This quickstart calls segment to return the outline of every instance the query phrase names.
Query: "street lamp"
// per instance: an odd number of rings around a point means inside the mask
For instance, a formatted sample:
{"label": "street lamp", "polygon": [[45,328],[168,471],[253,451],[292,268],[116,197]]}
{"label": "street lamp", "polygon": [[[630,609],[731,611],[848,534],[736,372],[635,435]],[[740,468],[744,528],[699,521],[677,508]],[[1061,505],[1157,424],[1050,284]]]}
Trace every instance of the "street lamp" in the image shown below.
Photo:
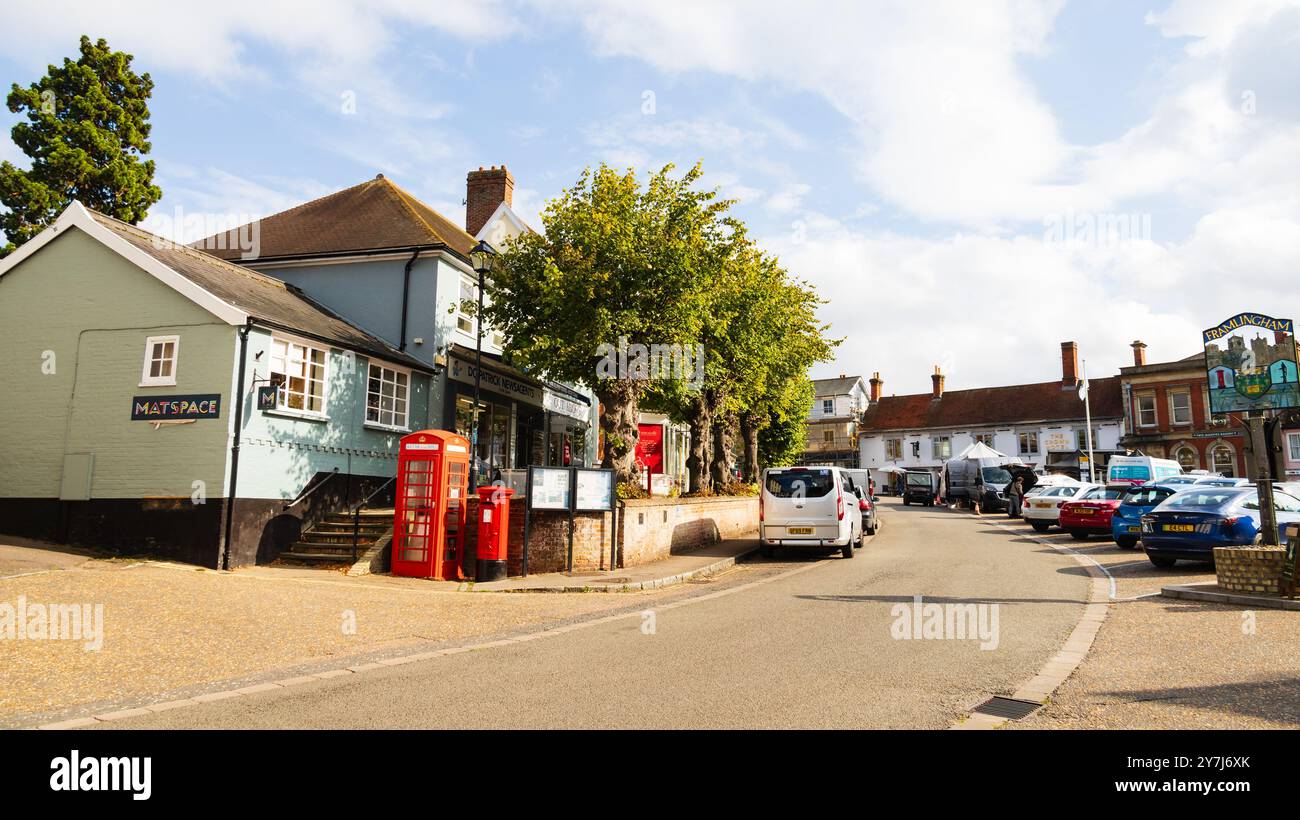
{"label": "street lamp", "polygon": [[[482,349],[483,327],[483,307],[485,278],[493,269],[496,253],[492,246],[481,239],[469,255],[471,265],[478,278],[478,286],[476,320],[476,366],[474,388],[474,404],[472,416],[471,439],[471,451],[476,462],[480,460],[478,446]],[[477,486],[477,467],[470,472],[469,491],[473,492]]]}

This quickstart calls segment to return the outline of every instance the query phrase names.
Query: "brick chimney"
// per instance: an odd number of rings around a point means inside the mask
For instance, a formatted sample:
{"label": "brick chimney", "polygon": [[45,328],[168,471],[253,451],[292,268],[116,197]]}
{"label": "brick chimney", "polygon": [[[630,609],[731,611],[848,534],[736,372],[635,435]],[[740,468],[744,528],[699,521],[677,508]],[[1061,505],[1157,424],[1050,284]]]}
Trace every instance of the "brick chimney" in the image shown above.
{"label": "brick chimney", "polygon": [[1139,367],[1146,365],[1146,349],[1147,345],[1140,340],[1135,340],[1132,344],[1134,365]]}
{"label": "brick chimney", "polygon": [[502,202],[511,205],[514,180],[503,164],[499,169],[495,165],[486,170],[481,167],[476,171],[469,172],[467,176],[466,217],[465,231],[472,235],[476,235]]}
{"label": "brick chimney", "polygon": [[1061,342],[1062,372],[1062,384],[1064,388],[1075,388],[1078,383],[1078,345],[1072,341]]}
{"label": "brick chimney", "polygon": [[880,372],[875,372],[869,381],[870,393],[869,391],[870,400],[873,404],[879,402],[883,386],[883,381],[880,376]]}
{"label": "brick chimney", "polygon": [[932,399],[937,400],[943,396],[945,378],[940,368],[937,364],[931,377],[932,381]]}

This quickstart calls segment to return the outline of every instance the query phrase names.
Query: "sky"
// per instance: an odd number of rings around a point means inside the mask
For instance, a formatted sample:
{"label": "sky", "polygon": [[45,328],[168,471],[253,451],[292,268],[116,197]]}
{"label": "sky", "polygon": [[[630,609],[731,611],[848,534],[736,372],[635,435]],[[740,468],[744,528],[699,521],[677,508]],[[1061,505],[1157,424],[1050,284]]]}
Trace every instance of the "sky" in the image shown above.
{"label": "sky", "polygon": [[[144,225],[188,240],[383,175],[460,223],[467,170],[504,163],[515,177],[515,209],[536,228],[545,203],[600,161],[646,174],[667,163],[704,165],[705,182],[733,199],[755,237],[827,300],[820,315],[841,344],[814,377],[881,372],[886,395],[928,391],[934,366],[942,367],[948,390],[1059,379],[1061,341],[1077,341],[1090,377],[1113,375],[1132,360],[1131,341],[1146,341],[1149,361],[1177,360],[1200,350],[1200,331],[1241,310],[1295,318],[1294,280],[1300,255],[1300,0],[878,2],[711,0],[447,0],[136,2],[45,0],[0,9],[0,82],[30,84],[52,63],[74,55],[83,32],[135,55],[134,69],[152,74],[152,154],[163,196]],[[6,135],[18,116],[0,108],[0,160],[26,161]]]}

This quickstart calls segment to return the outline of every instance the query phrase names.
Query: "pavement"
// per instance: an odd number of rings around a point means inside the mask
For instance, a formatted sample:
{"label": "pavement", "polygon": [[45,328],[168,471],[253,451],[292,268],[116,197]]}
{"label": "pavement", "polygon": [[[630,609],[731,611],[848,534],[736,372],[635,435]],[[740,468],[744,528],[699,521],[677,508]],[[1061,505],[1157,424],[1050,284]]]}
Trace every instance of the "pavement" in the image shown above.
{"label": "pavement", "polygon": [[[1015,693],[1059,651],[1081,620],[1091,588],[1090,578],[1070,556],[1010,536],[987,522],[940,508],[902,507],[888,501],[882,504],[886,525],[852,558],[780,553],[773,559],[751,558],[724,572],[654,592],[619,595],[442,595],[438,599],[463,604],[482,600],[540,602],[623,602],[623,606],[491,640],[480,640],[342,669],[323,677],[288,679],[209,702],[186,702],[164,711],[119,715],[95,725],[109,728],[236,727],[563,727],[821,727],[944,728],[990,696]],[[932,634],[898,627],[916,604],[915,595],[926,604],[966,606],[999,613],[996,639],[988,649],[973,635]]]}
{"label": "pavement", "polygon": [[1020,522],[1001,517],[1001,526],[1010,528],[1018,539],[1036,543],[1048,542],[1076,552],[1099,564],[1113,583],[1108,617],[1086,657],[1045,708],[1010,727],[1029,729],[1297,728],[1300,718],[1300,613],[1163,597],[1162,587],[1211,583],[1216,579],[1211,564],[1180,562],[1170,569],[1155,568],[1139,549],[1122,550],[1110,540],[1096,537],[1081,543],[1055,528],[1042,536]]}

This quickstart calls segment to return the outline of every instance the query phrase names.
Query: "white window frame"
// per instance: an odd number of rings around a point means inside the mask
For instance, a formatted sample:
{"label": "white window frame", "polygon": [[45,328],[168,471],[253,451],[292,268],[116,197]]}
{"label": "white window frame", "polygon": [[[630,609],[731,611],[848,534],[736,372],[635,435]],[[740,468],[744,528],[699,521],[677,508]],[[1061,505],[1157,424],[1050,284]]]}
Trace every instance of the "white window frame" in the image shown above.
{"label": "white window frame", "polygon": [[[1172,426],[1190,426],[1193,422],[1192,393],[1188,390],[1171,390],[1168,394],[1170,418],[1170,422]],[[1187,417],[1185,421],[1178,420],[1176,412],[1175,398],[1181,396],[1185,396],[1187,401],[1186,408]]]}
{"label": "white window frame", "polygon": [[1189,469],[1198,469],[1200,464],[1199,456],[1195,448],[1185,442],[1182,442],[1175,446],[1171,454],[1172,459],[1176,461],[1181,465],[1181,461],[1178,457],[1180,452],[1187,452],[1191,453],[1192,459],[1192,467]]}
{"label": "white window frame", "polygon": [[823,416],[830,416],[834,415],[834,399],[823,399],[821,411]]}
{"label": "white window frame", "polygon": [[[1139,427],[1152,428],[1158,426],[1158,405],[1156,396],[1154,392],[1148,392],[1135,394],[1135,407],[1137,418],[1136,420]],[[1144,410],[1142,404],[1144,399],[1150,399],[1150,412],[1152,416],[1152,420],[1149,424],[1143,420],[1143,416]]]}
{"label": "white window frame", "polygon": [[937,435],[931,437],[931,441],[932,459],[948,459],[952,457],[951,442],[951,435]]}
{"label": "white window frame", "polygon": [[[1038,455],[1040,444],[1037,432],[1021,432],[1017,434],[1018,450],[1018,455]],[[1028,437],[1032,437],[1033,448],[1026,448],[1025,443]]]}
{"label": "white window frame", "polygon": [[464,291],[467,286],[471,300],[476,300],[478,283],[472,278],[461,275],[456,304],[456,318],[457,328],[460,332],[476,337],[477,322],[478,318],[464,312]]}
{"label": "white window frame", "polygon": [[[163,335],[161,336],[149,336],[146,340],[140,387],[167,386],[175,386],[177,382],[177,375],[179,360],[179,351],[180,335]],[[172,350],[170,374],[166,376],[151,376],[151,366],[155,360],[153,354],[155,346],[168,343],[173,344]],[[166,358],[158,361],[168,361]]]}
{"label": "white window frame", "polygon": [[1297,454],[1297,450],[1300,450],[1300,433],[1287,433],[1287,439],[1288,449],[1287,453],[1289,460],[1296,461],[1300,461],[1300,455]]}
{"label": "white window frame", "polygon": [[[330,347],[319,342],[286,335],[272,335],[267,365],[269,379],[277,372],[272,365],[277,358],[276,344],[285,344],[284,369],[285,382],[276,391],[276,408],[274,412],[316,419],[328,419],[328,411],[330,368]],[[292,407],[289,403],[287,386],[289,377],[288,370],[290,358],[295,347],[303,349],[303,361],[306,363],[303,408]],[[322,372],[321,376],[320,407],[317,411],[307,408],[311,383],[316,380],[310,378],[311,353],[319,351],[322,355],[321,360]]]}
{"label": "white window frame", "polygon": [[888,438],[885,440],[886,450],[886,459],[893,461],[901,460],[903,456],[903,438]]}
{"label": "white window frame", "polygon": [[[383,361],[370,359],[367,366],[365,392],[365,425],[409,433],[409,423],[412,392],[412,372],[408,369],[395,366]],[[390,411],[393,415],[393,422],[382,421],[384,412],[382,405],[384,396],[383,389],[386,384],[392,384],[394,391],[392,397],[395,404],[398,400],[396,390],[399,384],[395,378],[390,381],[384,378],[384,372],[405,378],[404,388],[403,409],[399,417],[395,409]],[[373,371],[379,369],[380,390],[379,394],[372,394],[370,387]],[[380,403],[375,409],[380,418],[370,419],[371,408],[370,402],[371,395],[378,395]]]}
{"label": "white window frame", "polygon": [[[1211,444],[1207,452],[1210,471],[1221,471],[1225,477],[1236,477],[1236,457],[1237,453],[1235,447],[1228,442],[1221,439]],[[1229,452],[1228,471],[1219,470],[1218,464],[1214,454],[1220,449],[1225,449]]]}

